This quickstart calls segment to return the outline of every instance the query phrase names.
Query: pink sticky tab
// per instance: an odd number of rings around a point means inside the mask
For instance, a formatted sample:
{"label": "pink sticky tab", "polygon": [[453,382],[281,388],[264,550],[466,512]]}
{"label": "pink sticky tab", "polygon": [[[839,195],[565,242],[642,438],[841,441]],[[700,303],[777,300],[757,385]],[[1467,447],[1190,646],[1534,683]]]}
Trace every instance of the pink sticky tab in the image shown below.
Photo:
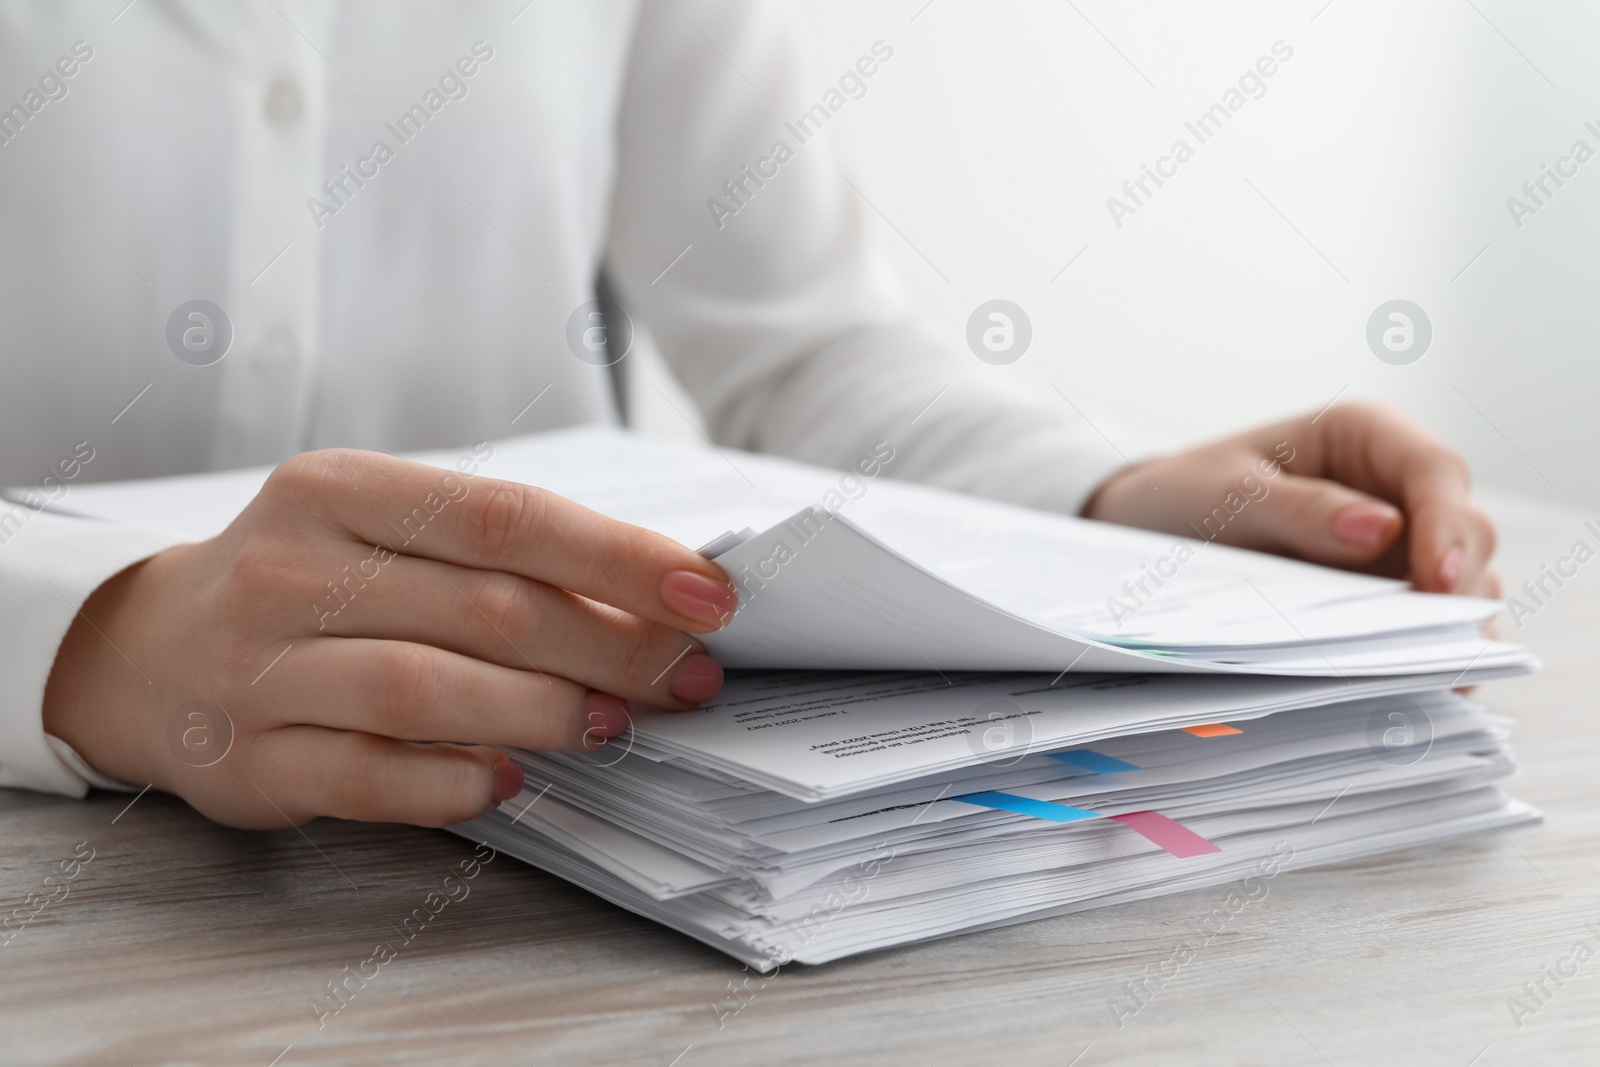
{"label": "pink sticky tab", "polygon": [[1154,811],[1142,811],[1108,817],[1120,822],[1176,857],[1184,858],[1221,852],[1220,848],[1182,825]]}

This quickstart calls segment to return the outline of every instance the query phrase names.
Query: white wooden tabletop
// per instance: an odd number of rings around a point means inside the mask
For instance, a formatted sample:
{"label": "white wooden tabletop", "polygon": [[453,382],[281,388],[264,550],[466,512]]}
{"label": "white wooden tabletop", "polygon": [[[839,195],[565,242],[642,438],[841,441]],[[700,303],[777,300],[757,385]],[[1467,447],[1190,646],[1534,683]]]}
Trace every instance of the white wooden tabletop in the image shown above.
{"label": "white wooden tabletop", "polygon": [[[0,910],[41,908],[0,950],[0,1063],[301,1065],[358,1062],[603,1065],[812,1064],[865,1065],[1368,1064],[1490,1065],[1600,1062],[1600,823],[1600,719],[1600,564],[1592,564],[1511,635],[1546,658],[1542,675],[1487,686],[1480,698],[1520,720],[1514,743],[1524,769],[1511,792],[1545,809],[1544,825],[1283,876],[1154,990],[1119,1029],[1109,1004],[1151,968],[1154,975],[1227,893],[1218,887],[780,973],[762,984],[722,955],[501,856],[382,965],[371,963],[377,943],[400,944],[396,929],[474,850],[445,832],[320,821],[300,831],[238,832],[212,825],[171,797],[98,794],[85,802],[0,790]],[[1503,534],[1499,570],[1512,590],[1586,534],[1580,513],[1527,500],[1489,497]],[[350,981],[343,1010],[320,1018],[310,1005],[347,971],[373,978]]]}

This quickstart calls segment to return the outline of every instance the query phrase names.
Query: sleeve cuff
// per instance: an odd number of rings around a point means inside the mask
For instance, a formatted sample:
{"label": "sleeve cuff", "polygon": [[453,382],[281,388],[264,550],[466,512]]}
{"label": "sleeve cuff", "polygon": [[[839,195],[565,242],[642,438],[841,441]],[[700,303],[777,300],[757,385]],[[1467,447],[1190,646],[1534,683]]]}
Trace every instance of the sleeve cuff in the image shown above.
{"label": "sleeve cuff", "polygon": [[26,788],[82,798],[92,786],[120,789],[127,785],[97,774],[65,743],[44,733],[42,718],[43,695],[60,644],[80,608],[94,590],[122,570],[184,540],[178,536],[118,524],[63,517],[0,501],[0,786]]}
{"label": "sleeve cuff", "polygon": [[72,746],[65,741],[50,734],[44,734],[45,740],[54,755],[74,774],[83,779],[88,786],[106,790],[130,793],[140,791],[141,787],[128,784],[101,774],[93,769]]}

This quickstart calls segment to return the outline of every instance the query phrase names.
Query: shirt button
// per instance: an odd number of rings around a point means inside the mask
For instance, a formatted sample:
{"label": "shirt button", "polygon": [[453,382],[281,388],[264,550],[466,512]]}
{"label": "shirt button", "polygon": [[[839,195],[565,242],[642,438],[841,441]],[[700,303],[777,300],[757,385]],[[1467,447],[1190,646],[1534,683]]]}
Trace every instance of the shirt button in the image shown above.
{"label": "shirt button", "polygon": [[264,110],[267,120],[276,125],[286,125],[299,119],[304,111],[304,102],[299,89],[294,82],[286,79],[278,79],[270,85],[264,99]]}
{"label": "shirt button", "polygon": [[266,377],[275,377],[292,371],[299,361],[299,350],[293,335],[284,328],[276,327],[267,331],[255,342],[250,354],[250,365],[257,374]]}

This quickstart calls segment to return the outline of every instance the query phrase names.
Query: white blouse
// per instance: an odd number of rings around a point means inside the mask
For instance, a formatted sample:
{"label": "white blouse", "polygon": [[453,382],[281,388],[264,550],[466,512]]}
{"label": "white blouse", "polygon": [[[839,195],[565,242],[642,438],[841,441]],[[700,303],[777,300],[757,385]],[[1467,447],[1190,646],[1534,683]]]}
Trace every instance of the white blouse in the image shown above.
{"label": "white blouse", "polygon": [[106,577],[171,543],[156,533],[68,518],[73,483],[274,463],[307,448],[425,449],[618,417],[597,341],[593,286],[603,265],[633,319],[647,328],[723,443],[842,467],[885,438],[898,450],[895,474],[1040,507],[1077,511],[1094,485],[1126,461],[1071,409],[1033,401],[955,339],[919,323],[825,132],[835,113],[895,69],[893,44],[863,40],[860,59],[823,85],[804,77],[781,5],[767,0],[393,3],[303,0],[241,5],[195,0],[138,0],[130,6],[0,0],[0,484],[18,487],[0,507],[0,784],[82,795],[87,777],[41,730],[42,691],[56,650],[80,603]]}

